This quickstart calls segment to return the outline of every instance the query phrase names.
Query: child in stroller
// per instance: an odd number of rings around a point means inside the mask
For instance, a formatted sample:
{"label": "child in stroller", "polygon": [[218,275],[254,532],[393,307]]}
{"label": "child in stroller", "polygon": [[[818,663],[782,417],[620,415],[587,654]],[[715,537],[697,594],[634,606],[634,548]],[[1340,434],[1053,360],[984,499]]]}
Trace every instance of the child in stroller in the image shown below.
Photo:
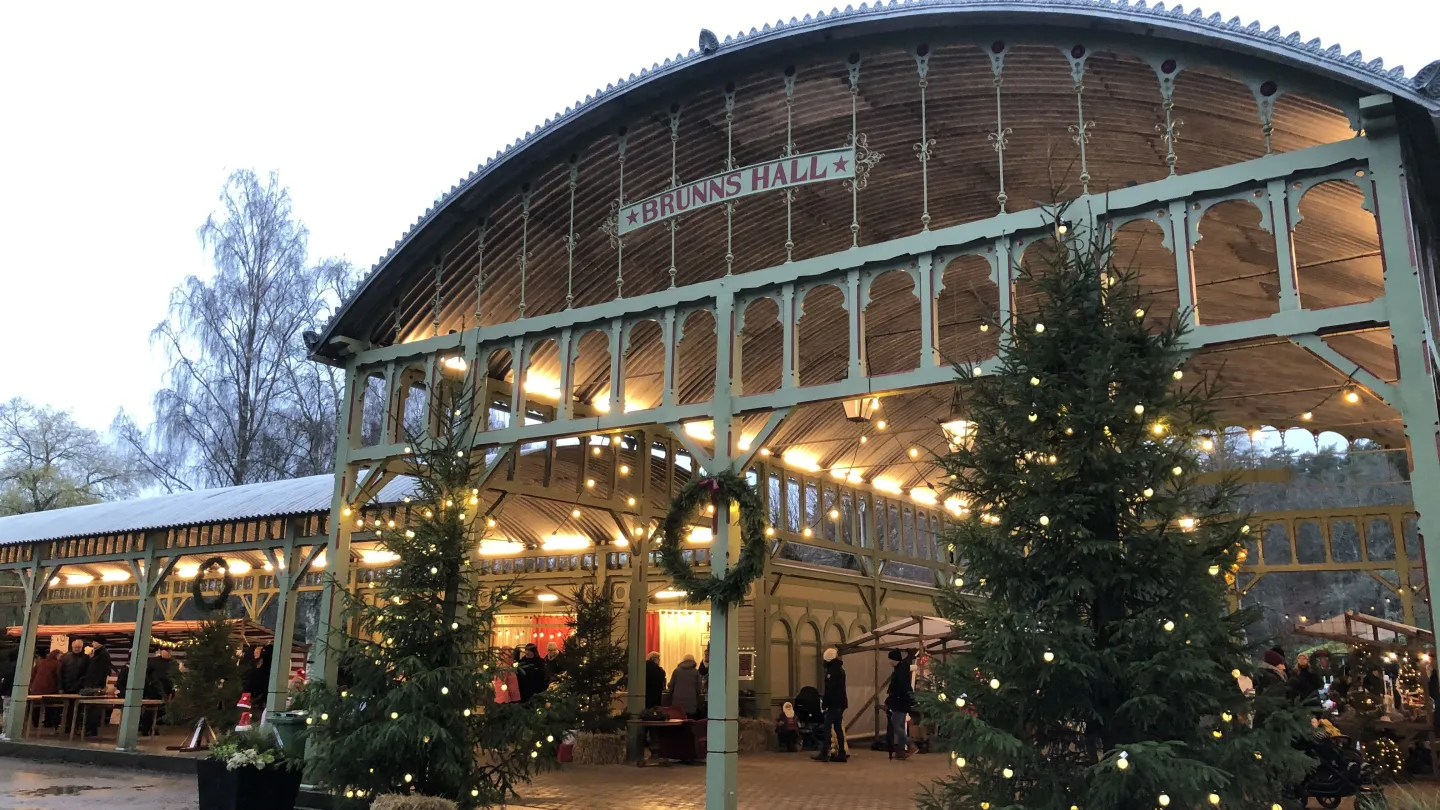
{"label": "child in stroller", "polygon": [[1375,782],[1373,775],[1352,739],[1342,734],[1326,721],[1321,721],[1315,735],[1302,746],[1318,762],[1296,791],[1302,807],[1306,807],[1311,797],[1322,807],[1328,810],[1338,807],[1344,798],[1354,796],[1356,808],[1384,807],[1383,793],[1373,789]]}
{"label": "child in stroller", "polygon": [[820,747],[819,733],[823,726],[823,714],[821,710],[821,700],[819,691],[814,687],[806,686],[797,693],[793,701],[793,706],[802,750],[815,750]]}

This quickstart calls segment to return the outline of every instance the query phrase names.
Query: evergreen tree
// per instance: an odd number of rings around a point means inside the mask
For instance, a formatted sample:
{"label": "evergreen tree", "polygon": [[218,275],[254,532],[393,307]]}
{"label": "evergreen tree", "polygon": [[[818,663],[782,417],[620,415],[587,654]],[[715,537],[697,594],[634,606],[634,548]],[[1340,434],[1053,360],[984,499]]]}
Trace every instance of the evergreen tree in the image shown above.
{"label": "evergreen tree", "polygon": [[574,613],[567,623],[572,631],[557,661],[563,689],[575,697],[578,730],[599,733],[613,732],[622,726],[621,718],[614,710],[615,696],[624,682],[626,673],[626,649],[615,641],[615,625],[618,613],[613,601],[612,588],[586,583],[577,587],[574,596]]}
{"label": "evergreen tree", "polygon": [[1065,211],[1055,208],[1055,239],[1030,248],[1045,255],[1037,267],[1019,270],[1020,284],[1037,294],[1012,320],[995,375],[957,366],[963,384],[957,393],[975,432],[943,459],[951,507],[963,516],[944,538],[964,571],[936,601],[969,649],[937,667],[925,713],[938,721],[940,739],[959,769],[921,798],[923,807],[986,810],[1151,810],[1155,808],[1272,808],[1303,775],[1308,759],[1291,745],[1308,727],[1308,717],[1274,688],[1250,701],[1236,684],[1239,674],[1257,675],[1258,651],[1245,640],[1255,611],[1227,612],[1223,572],[1233,571],[1248,531],[1245,516],[1233,513],[1234,484],[1198,485],[1197,445],[1214,436],[1213,384],[1183,379],[1184,331],[1173,318],[1163,329],[1146,324],[1147,302],[1134,272],[1114,266],[1108,236],[1063,225]]}
{"label": "evergreen tree", "polygon": [[241,693],[241,671],[238,645],[232,624],[228,621],[223,608],[211,612],[188,642],[182,647],[184,667],[176,679],[176,693],[166,712],[178,722],[192,722],[203,716],[218,735],[232,730],[239,717],[238,700]]}
{"label": "evergreen tree", "polygon": [[412,455],[407,460],[416,485],[413,496],[393,520],[366,522],[376,532],[380,547],[398,556],[367,590],[346,596],[348,637],[341,653],[342,685],[318,684],[309,695],[312,776],[337,793],[362,798],[388,793],[416,793],[453,800],[464,808],[502,804],[537,769],[555,761],[556,742],[568,724],[562,700],[548,694],[524,704],[495,702],[492,680],[499,663],[498,650],[490,646],[497,612],[516,592],[513,586],[482,588],[470,563],[482,534],[479,495],[484,458],[470,451],[471,397],[457,393],[472,387],[445,384],[433,402],[430,422],[438,426],[435,436],[411,436]]}

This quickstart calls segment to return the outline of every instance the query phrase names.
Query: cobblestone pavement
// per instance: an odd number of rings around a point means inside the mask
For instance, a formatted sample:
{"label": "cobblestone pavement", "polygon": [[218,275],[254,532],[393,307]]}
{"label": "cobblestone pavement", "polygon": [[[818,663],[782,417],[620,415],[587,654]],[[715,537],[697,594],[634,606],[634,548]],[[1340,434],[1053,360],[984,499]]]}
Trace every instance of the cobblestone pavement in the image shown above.
{"label": "cobblestone pavement", "polygon": [[[819,763],[809,760],[809,753],[748,755],[739,759],[739,806],[743,810],[909,810],[915,807],[914,796],[927,784],[946,772],[946,759],[938,755],[918,755],[906,761],[888,761],[884,753],[857,749],[846,763]],[[704,766],[673,765],[638,768],[631,766],[571,766],[539,776],[533,785],[521,791],[520,806],[547,810],[578,808],[599,810],[704,810]]]}
{"label": "cobblestone pavement", "polygon": [[0,810],[93,810],[99,806],[109,810],[192,810],[197,806],[195,777],[95,767],[63,763],[38,762],[0,757]]}

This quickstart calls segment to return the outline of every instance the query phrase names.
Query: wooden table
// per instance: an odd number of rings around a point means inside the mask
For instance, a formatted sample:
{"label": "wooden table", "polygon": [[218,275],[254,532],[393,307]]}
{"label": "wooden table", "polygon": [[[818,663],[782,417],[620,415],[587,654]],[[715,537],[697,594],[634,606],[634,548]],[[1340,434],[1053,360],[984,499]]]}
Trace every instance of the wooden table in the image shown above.
{"label": "wooden table", "polygon": [[[80,694],[59,694],[33,695],[27,696],[26,711],[32,713],[29,719],[43,721],[46,708],[58,705],[62,708],[62,714],[60,726],[56,733],[57,738],[61,732],[69,732],[73,718],[75,703],[83,698]],[[33,722],[22,725],[22,734],[26,726],[31,726],[37,729],[42,727],[38,724]]]}
{"label": "wooden table", "polygon": [[[122,698],[87,697],[74,703],[80,710],[71,725],[68,738],[73,740],[75,727],[81,725],[81,717],[87,716],[92,707],[98,707],[102,712],[124,707],[126,701]],[[156,736],[158,729],[158,714],[160,709],[164,704],[164,700],[152,699],[141,699],[141,718],[147,710],[153,712],[157,715],[152,721],[150,737]],[[102,730],[109,723],[101,723]]]}
{"label": "wooden table", "polygon": [[653,752],[655,759],[671,759],[691,764],[704,758],[704,752],[697,750],[705,735],[694,732],[696,728],[704,730],[706,721],[696,721],[673,719],[660,721],[628,720],[629,726],[643,729],[646,738],[641,757],[636,766],[645,767]]}

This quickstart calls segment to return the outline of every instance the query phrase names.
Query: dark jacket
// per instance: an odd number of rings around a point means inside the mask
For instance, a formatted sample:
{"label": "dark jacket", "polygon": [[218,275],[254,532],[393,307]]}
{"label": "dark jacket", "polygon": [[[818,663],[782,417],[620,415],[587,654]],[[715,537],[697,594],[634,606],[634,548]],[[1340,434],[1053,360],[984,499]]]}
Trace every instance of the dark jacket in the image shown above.
{"label": "dark jacket", "polygon": [[81,690],[102,690],[106,688],[109,675],[113,673],[114,669],[107,650],[101,646],[96,646],[93,650],[81,681]]}
{"label": "dark jacket", "polygon": [[646,668],[645,707],[650,708],[661,705],[666,685],[666,677],[663,667],[656,661],[646,660]]}
{"label": "dark jacket", "polygon": [[837,658],[826,663],[824,670],[824,687],[822,693],[822,706],[826,711],[835,710],[844,710],[848,708],[848,697],[846,685],[846,674],[841,659]]}
{"label": "dark jacket", "polygon": [[1310,666],[1298,667],[1288,681],[1288,687],[1292,697],[1295,701],[1310,703],[1318,701],[1318,692],[1323,686],[1323,682],[1319,675],[1315,673]]}
{"label": "dark jacket", "polygon": [[175,691],[175,664],[173,658],[168,660],[157,655],[151,657],[147,663],[147,680],[146,689],[148,694],[152,681],[159,694],[158,699],[173,695]]}
{"label": "dark jacket", "polygon": [[32,695],[59,694],[60,687],[59,680],[61,660],[58,656],[47,656],[35,664],[32,673],[28,692]]}
{"label": "dark jacket", "polygon": [[59,677],[59,685],[61,693],[70,694],[78,694],[82,686],[82,682],[89,666],[90,657],[82,653],[72,653],[65,653],[60,662]]}
{"label": "dark jacket", "polygon": [[670,684],[670,706],[681,709],[688,715],[698,714],[701,703],[700,676],[696,663],[692,660],[680,662],[672,674]]}
{"label": "dark jacket", "polygon": [[913,705],[912,658],[907,657],[894,666],[892,676],[889,684],[886,702],[886,709],[893,711],[909,711]]}
{"label": "dark jacket", "polygon": [[547,653],[544,658],[547,675],[547,687],[560,677],[565,671],[565,667],[561,656],[558,652],[553,656]]}
{"label": "dark jacket", "polygon": [[544,659],[537,656],[532,658],[522,658],[516,667],[522,702],[527,701],[534,695],[541,693],[546,689],[548,684]]}
{"label": "dark jacket", "polygon": [[267,645],[261,649],[261,657],[256,661],[254,666],[244,672],[242,676],[242,691],[251,694],[252,707],[257,700],[263,703],[268,692],[272,664],[273,646]]}

